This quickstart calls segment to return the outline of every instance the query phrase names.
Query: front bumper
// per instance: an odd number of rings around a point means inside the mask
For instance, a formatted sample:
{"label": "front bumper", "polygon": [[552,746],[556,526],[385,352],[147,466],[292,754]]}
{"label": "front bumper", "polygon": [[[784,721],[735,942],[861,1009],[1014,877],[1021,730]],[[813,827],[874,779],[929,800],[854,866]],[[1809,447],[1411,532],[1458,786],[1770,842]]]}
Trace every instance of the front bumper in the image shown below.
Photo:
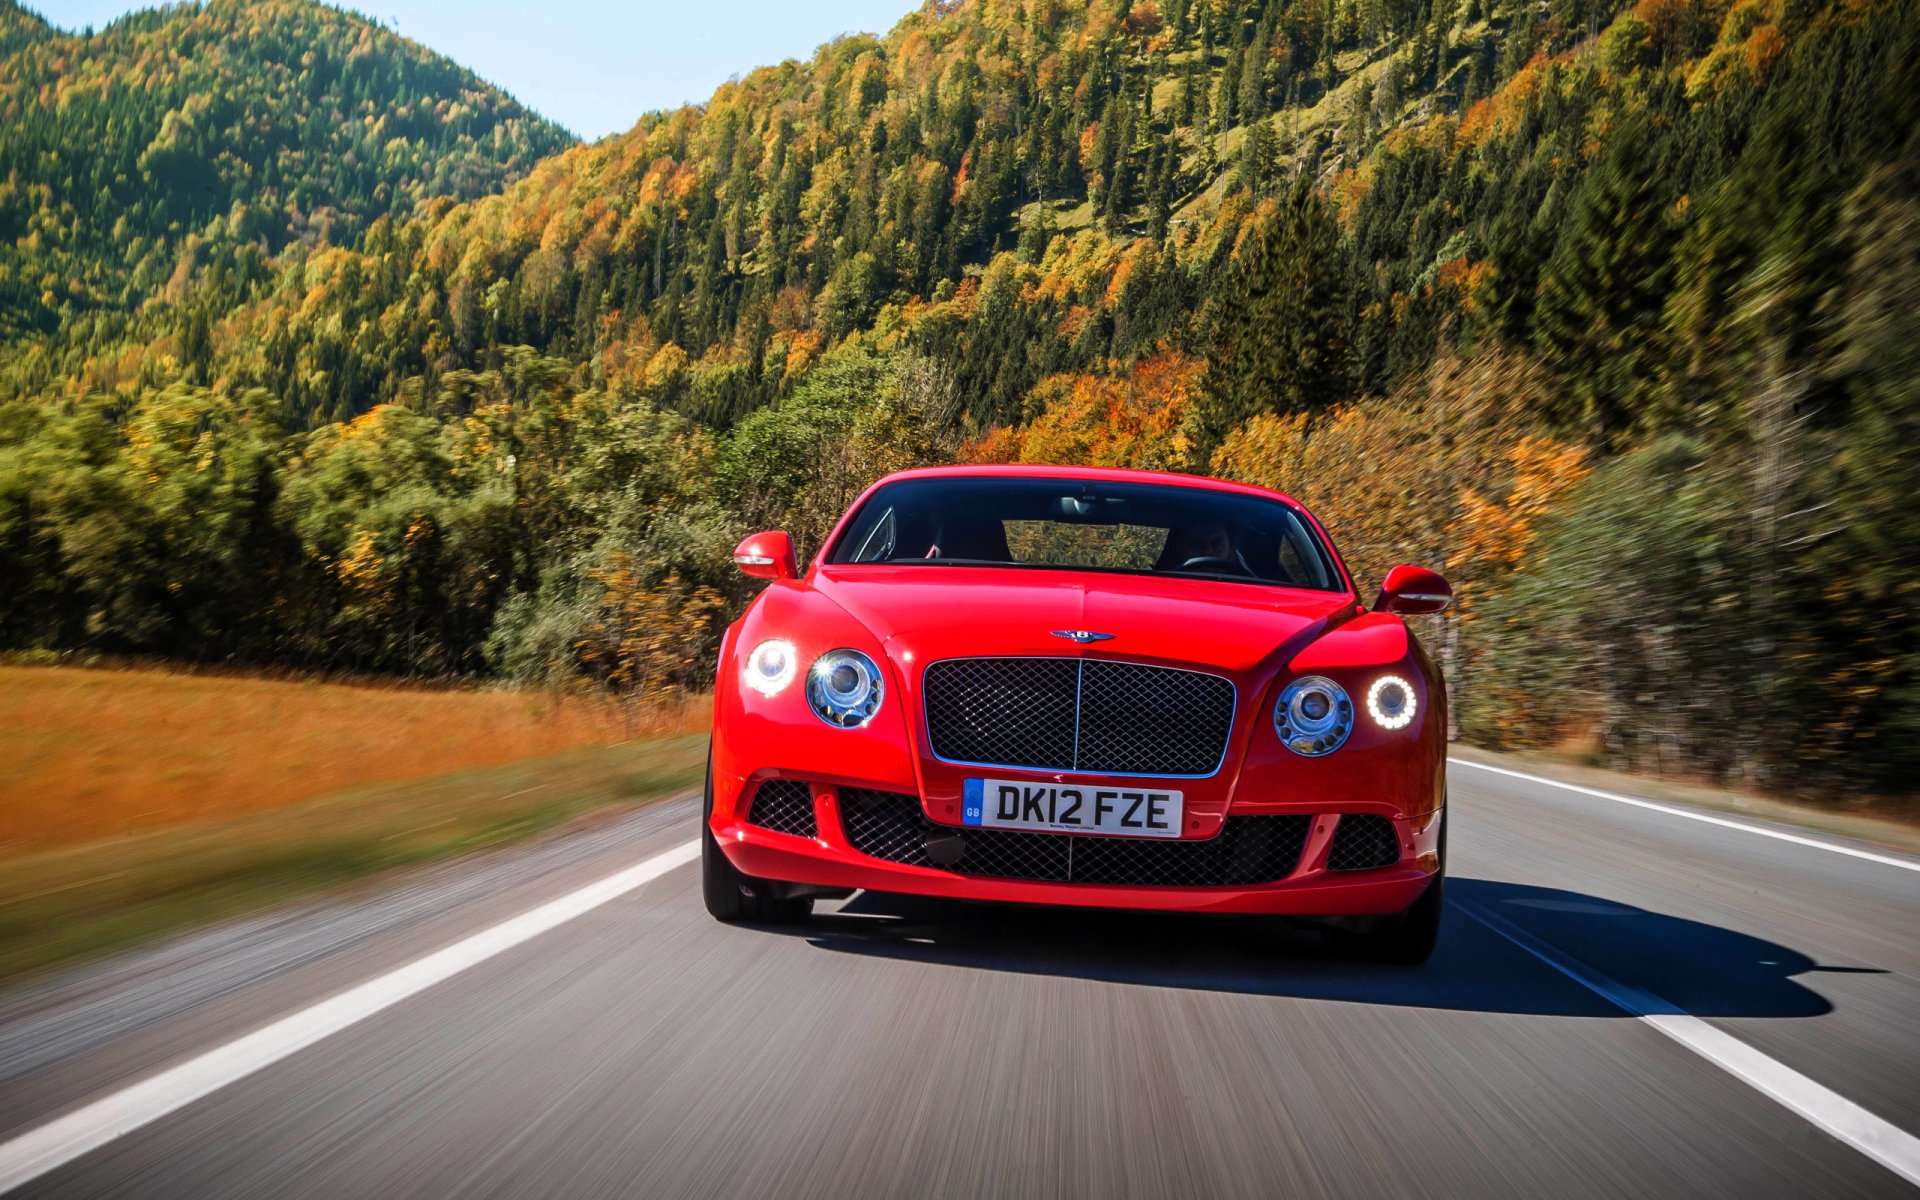
{"label": "front bumper", "polygon": [[[747,821],[745,804],[718,803],[710,826],[723,853],[743,873],[766,880],[829,889],[861,889],[959,899],[1064,906],[1167,911],[1318,916],[1374,916],[1402,912],[1418,899],[1438,871],[1439,810],[1405,818],[1381,808],[1370,814],[1390,820],[1401,849],[1395,865],[1346,872],[1328,867],[1340,813],[1301,814],[1307,832],[1297,859],[1281,877],[1267,881],[1216,886],[1142,886],[1108,882],[1092,883],[999,877],[885,859],[858,850],[848,836],[840,787],[810,781],[815,836],[775,831]],[[765,777],[745,780],[726,800],[748,799]],[[1036,834],[1040,838],[1091,841],[1086,835]],[[939,826],[963,837],[976,832],[960,826]]]}

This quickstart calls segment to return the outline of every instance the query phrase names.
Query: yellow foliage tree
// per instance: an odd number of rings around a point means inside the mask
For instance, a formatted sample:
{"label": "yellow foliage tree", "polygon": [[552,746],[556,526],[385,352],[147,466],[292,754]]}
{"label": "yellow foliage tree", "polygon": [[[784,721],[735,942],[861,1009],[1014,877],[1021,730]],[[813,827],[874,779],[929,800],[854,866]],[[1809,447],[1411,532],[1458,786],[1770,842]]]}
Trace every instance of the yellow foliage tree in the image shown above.
{"label": "yellow foliage tree", "polygon": [[648,581],[658,564],[636,564],[628,554],[614,554],[606,567],[593,571],[588,578],[601,590],[596,617],[586,625],[575,649],[587,670],[633,705],[644,706],[674,692],[700,686],[710,644],[710,630],[726,619],[726,599],[714,587],[686,585],[674,571],[655,584]]}
{"label": "yellow foliage tree", "polygon": [[1498,584],[1530,551],[1540,521],[1587,471],[1584,450],[1539,433],[1538,417],[1550,400],[1554,383],[1540,368],[1516,356],[1490,351],[1469,360],[1446,355],[1390,396],[1370,398],[1317,415],[1259,415],[1229,435],[1211,460],[1213,474],[1288,491],[1308,505],[1334,535],[1364,595],[1395,563],[1412,562],[1443,569],[1456,590],[1457,602],[1442,623],[1440,649],[1454,689],[1472,669],[1476,647],[1462,638],[1477,594]]}
{"label": "yellow foliage tree", "polygon": [[1060,374],[1043,379],[1028,396],[1029,409],[1040,414],[1021,430],[994,429],[967,448],[966,456],[977,461],[1083,464],[1173,470],[1191,469],[1192,446],[1183,429],[1204,372],[1204,361],[1173,351],[1161,351],[1124,374]]}

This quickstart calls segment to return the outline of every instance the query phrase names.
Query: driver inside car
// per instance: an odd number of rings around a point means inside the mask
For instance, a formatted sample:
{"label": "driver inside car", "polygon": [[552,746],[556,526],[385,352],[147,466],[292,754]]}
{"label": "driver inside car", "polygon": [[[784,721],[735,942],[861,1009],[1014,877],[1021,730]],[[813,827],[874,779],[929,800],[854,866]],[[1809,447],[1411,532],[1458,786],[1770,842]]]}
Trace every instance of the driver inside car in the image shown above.
{"label": "driver inside car", "polygon": [[1173,552],[1168,557],[1161,569],[1219,572],[1250,575],[1255,573],[1240,552],[1227,528],[1217,523],[1202,523],[1184,527],[1176,531],[1171,541]]}

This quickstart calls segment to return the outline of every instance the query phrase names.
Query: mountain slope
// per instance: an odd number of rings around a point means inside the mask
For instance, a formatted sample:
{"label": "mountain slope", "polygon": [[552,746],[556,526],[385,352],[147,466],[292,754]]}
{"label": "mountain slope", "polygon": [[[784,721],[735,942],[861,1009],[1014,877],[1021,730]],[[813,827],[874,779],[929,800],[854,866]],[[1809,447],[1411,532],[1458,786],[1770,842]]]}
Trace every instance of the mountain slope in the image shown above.
{"label": "mountain slope", "polygon": [[[1136,359],[1164,340],[1194,345],[1192,315],[1218,286],[1247,218],[1303,177],[1332,204],[1342,237],[1315,270],[1338,277],[1352,366],[1317,403],[1390,388],[1423,366],[1466,308],[1513,340],[1532,340],[1534,293],[1586,181],[1631,154],[1659,203],[1697,202],[1731,171],[1766,105],[1805,104],[1825,113],[1803,153],[1816,179],[1853,180],[1882,130],[1902,119],[1884,99],[1913,81],[1896,52],[1911,28],[1896,4],[1785,6],[1754,0],[1564,0],[1547,7],[1489,0],[1081,5],[1045,0],[964,0],[911,14],[884,38],[851,37],[720,88],[706,105],[646,117],[630,133],[553,158],[505,192],[394,228],[365,259],[331,258],[232,327],[231,379],[268,386],[305,419],[347,416],[398,394],[407,381],[493,361],[494,347],[522,344],[572,359],[704,420],[725,424],[776,399],[823,347],[865,329],[889,330],[949,362],[976,423],[1019,419],[1031,387],[1048,373]],[[1817,58],[1833,52],[1869,57],[1842,70]]]}
{"label": "mountain slope", "polygon": [[356,15],[305,0],[217,1],[136,13],[88,37],[60,33],[8,0],[0,0],[0,337],[52,332],[95,313],[128,313],[153,296],[179,299],[197,274],[213,266],[260,271],[259,257],[301,240],[351,241],[375,216],[404,213],[431,197],[471,198],[491,191],[570,142],[570,136],[462,68]]}
{"label": "mountain slope", "polygon": [[37,13],[27,10],[9,0],[0,5],[0,55],[12,54],[15,50],[31,43],[54,35],[54,31]]}
{"label": "mountain slope", "polygon": [[[369,345],[308,346],[297,315],[283,322],[295,359],[241,365],[238,377],[267,383],[303,414],[346,416],[394,394],[406,376],[483,362],[489,345],[524,344],[602,364],[611,375],[637,380],[660,353],[672,404],[727,422],[770,401],[821,345],[871,325],[888,306],[943,299],[1004,251],[1036,264],[1056,233],[1069,235],[1073,297],[1022,325],[1022,341],[1065,320],[1072,342],[1026,363],[1004,364],[984,345],[962,376],[981,420],[1017,415],[1025,392],[1046,370],[1134,354],[1175,333],[1198,295],[1186,275],[1214,268],[1252,204],[1300,171],[1323,184],[1355,165],[1393,129],[1464,109],[1534,55],[1574,45],[1567,23],[1611,13],[1617,0],[1539,20],[1523,5],[1510,12],[1400,0],[1330,7],[1317,3],[1090,4],[965,0],[912,13],[884,38],[849,37],[721,88],[706,105],[646,117],[628,134],[561,155],[500,196],[437,212],[380,242],[381,269],[354,263],[351,287],[323,285],[347,310],[326,316],[329,331],[395,321]],[[1130,266],[1132,308],[1117,332],[1098,294],[1123,257],[1138,260],[1149,243],[1162,263]],[[1446,238],[1446,231],[1376,282],[1382,299],[1408,287]],[[395,313],[391,301],[424,288],[436,309]],[[290,291],[281,300],[305,312],[312,306]]]}
{"label": "mountain slope", "polygon": [[1899,791],[1920,769],[1920,523],[1913,507],[1920,405],[1920,7],[1907,0],[957,0],[924,6],[883,37],[848,37],[720,88],[707,104],[646,116],[627,134],[550,156],[492,195],[434,199],[263,252],[211,253],[131,321],[80,320],[1,359],[0,570],[0,644],[338,664],[373,670],[585,676],[634,692],[699,684],[742,585],[723,552],[750,528],[787,527],[810,547],[856,488],[891,467],[954,458],[1151,465],[1277,485],[1315,506],[1364,580],[1403,560],[1445,567],[1460,601],[1437,633],[1462,730],[1495,744],[1583,739],[1617,762],[1761,783]]}

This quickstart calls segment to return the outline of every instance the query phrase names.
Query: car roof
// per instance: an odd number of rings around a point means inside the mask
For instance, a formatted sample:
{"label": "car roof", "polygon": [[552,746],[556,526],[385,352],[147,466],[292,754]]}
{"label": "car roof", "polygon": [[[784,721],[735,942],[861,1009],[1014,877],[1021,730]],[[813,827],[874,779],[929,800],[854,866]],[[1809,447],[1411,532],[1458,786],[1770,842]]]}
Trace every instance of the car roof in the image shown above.
{"label": "car roof", "polygon": [[1199,475],[1133,468],[1022,464],[968,464],[916,468],[893,473],[877,481],[874,487],[897,480],[952,477],[1005,477],[1165,484],[1239,493],[1267,498],[1277,498],[1301,509],[1306,507],[1287,494],[1269,488]]}

